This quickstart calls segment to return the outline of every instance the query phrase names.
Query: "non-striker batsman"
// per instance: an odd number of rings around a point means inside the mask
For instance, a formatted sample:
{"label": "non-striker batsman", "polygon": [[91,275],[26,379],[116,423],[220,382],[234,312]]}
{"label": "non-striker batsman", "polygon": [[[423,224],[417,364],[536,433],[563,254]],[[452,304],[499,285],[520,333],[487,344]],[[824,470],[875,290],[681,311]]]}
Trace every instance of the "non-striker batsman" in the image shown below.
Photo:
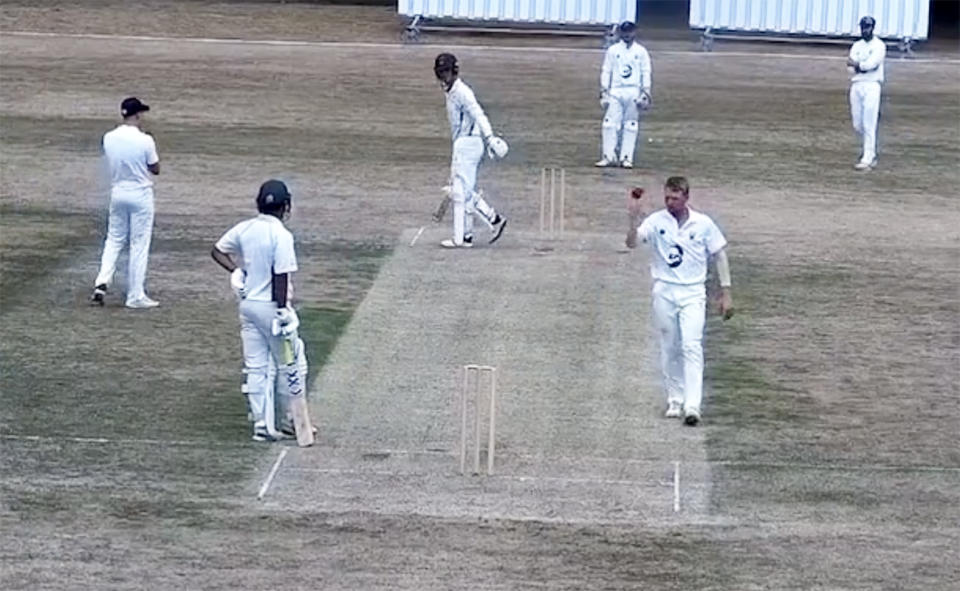
{"label": "non-striker batsman", "polygon": [[211,252],[213,259],[231,274],[231,282],[241,297],[239,308],[245,379],[244,388],[253,420],[253,439],[259,441],[273,441],[276,426],[272,418],[273,403],[269,396],[275,390],[269,385],[271,357],[277,365],[284,388],[278,389],[282,397],[280,406],[292,417],[298,442],[302,447],[313,443],[313,431],[306,408],[306,367],[304,346],[298,336],[299,319],[290,302],[292,291],[292,274],[298,270],[293,235],[282,223],[291,211],[291,195],[286,185],[278,180],[269,180],[260,187],[256,200],[259,215],[235,225],[217,241]]}

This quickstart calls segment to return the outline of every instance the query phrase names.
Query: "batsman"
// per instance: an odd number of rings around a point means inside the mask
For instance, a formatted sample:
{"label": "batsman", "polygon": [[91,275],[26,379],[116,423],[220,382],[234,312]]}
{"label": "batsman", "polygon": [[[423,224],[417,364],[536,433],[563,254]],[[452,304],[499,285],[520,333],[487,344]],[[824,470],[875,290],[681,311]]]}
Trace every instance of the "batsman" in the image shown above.
{"label": "batsman", "polygon": [[259,215],[236,224],[216,242],[211,253],[214,260],[231,274],[231,284],[240,298],[239,314],[244,362],[245,383],[243,387],[253,420],[253,441],[272,441],[277,439],[271,378],[271,364],[275,363],[282,387],[276,389],[281,398],[282,417],[289,415],[298,443],[302,447],[312,445],[314,436],[306,404],[306,361],[303,343],[298,336],[299,319],[290,302],[292,294],[292,274],[298,270],[293,236],[282,221],[290,215],[292,199],[286,185],[278,180],[267,180],[260,188],[256,200]]}
{"label": "batsman", "polygon": [[[490,159],[502,159],[508,154],[508,146],[503,139],[495,135],[488,119],[470,87],[459,76],[459,65],[456,57],[449,53],[441,53],[435,58],[434,73],[445,93],[447,114],[453,145],[449,188],[445,188],[453,207],[453,237],[440,242],[443,248],[469,248],[473,246],[473,219],[475,215],[485,222],[493,234],[488,243],[494,243],[500,238],[506,225],[506,219],[484,200],[481,193],[476,190],[477,172],[485,152]],[[446,196],[433,218],[439,222],[448,206]]]}

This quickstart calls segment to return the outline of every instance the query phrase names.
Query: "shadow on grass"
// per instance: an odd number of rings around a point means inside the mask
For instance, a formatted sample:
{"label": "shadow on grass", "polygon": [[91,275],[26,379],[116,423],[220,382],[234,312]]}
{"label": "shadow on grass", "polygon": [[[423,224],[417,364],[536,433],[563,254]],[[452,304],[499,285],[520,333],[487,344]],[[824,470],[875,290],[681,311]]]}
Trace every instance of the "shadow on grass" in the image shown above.
{"label": "shadow on grass", "polygon": [[1,204],[0,209],[0,314],[6,313],[15,306],[31,299],[41,287],[47,276],[66,260],[77,256],[79,245],[98,243],[105,213],[53,211],[42,209]]}

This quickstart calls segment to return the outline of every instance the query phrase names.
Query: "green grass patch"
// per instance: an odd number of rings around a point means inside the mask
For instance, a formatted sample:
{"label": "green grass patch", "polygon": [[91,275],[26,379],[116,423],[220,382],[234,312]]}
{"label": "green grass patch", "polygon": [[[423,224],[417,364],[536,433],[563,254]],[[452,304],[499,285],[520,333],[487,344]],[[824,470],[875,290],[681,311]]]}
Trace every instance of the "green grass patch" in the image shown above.
{"label": "green grass patch", "polygon": [[68,212],[1,204],[0,209],[0,314],[5,313],[15,306],[33,298],[48,274],[69,259],[75,258],[78,253],[78,244],[91,243],[90,234],[100,235],[98,231],[102,226],[105,213],[99,216],[88,212]]}
{"label": "green grass patch", "polygon": [[300,321],[300,336],[304,341],[309,362],[309,369],[308,384],[312,386],[320,370],[335,347],[338,340],[352,317],[353,310],[345,310],[313,307],[306,305],[297,310]]}
{"label": "green grass patch", "polygon": [[[0,211],[3,251],[0,291],[4,298],[0,324],[0,433],[14,438],[0,441],[7,453],[0,454],[0,478],[7,480],[8,509],[25,519],[74,520],[90,512],[119,523],[165,520],[190,525],[208,523],[206,500],[234,497],[272,446],[250,443],[242,387],[242,359],[236,308],[209,257],[209,219],[168,216],[158,218],[151,260],[150,290],[162,301],[159,309],[138,313],[123,309],[123,265],[106,307],[90,307],[86,301],[91,264],[77,265],[79,258],[95,263],[101,240],[92,238],[103,223],[90,212],[63,212],[5,206]],[[391,249],[381,244],[301,240],[302,272],[297,284],[302,336],[307,344],[311,381],[318,375]],[[112,439],[116,444],[70,441],[69,437]],[[104,492],[116,489],[125,491],[123,500]],[[41,441],[16,439],[20,436],[41,436]]]}

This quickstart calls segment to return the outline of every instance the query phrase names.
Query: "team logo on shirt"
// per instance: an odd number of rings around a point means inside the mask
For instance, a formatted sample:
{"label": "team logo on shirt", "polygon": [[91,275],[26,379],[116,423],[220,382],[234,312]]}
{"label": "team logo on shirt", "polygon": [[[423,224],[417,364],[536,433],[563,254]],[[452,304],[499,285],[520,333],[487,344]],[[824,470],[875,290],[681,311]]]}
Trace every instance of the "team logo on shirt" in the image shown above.
{"label": "team logo on shirt", "polygon": [[633,71],[633,67],[628,64],[624,64],[621,70],[621,78],[631,78]]}
{"label": "team logo on shirt", "polygon": [[676,268],[682,263],[683,259],[684,251],[680,245],[674,243],[668,251],[666,258],[668,262],[668,266],[671,268]]}

